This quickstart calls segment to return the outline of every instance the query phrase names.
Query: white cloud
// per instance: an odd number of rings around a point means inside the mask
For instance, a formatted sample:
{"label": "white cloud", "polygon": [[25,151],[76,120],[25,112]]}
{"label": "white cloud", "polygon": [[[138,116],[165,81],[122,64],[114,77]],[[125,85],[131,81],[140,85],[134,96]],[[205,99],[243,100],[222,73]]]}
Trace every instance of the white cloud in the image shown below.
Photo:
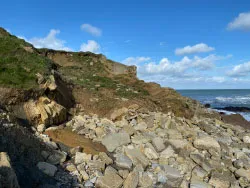
{"label": "white cloud", "polygon": [[193,46],[186,46],[182,48],[178,48],[175,50],[175,54],[177,55],[181,55],[190,54],[196,53],[209,52],[214,50],[214,48],[212,47],[207,46],[209,45],[202,43],[198,43],[200,44],[197,44]]}
{"label": "white cloud", "polygon": [[87,51],[95,53],[100,53],[101,47],[96,41],[92,40],[88,40],[87,43],[83,43],[80,48],[80,51],[87,52]]}
{"label": "white cloud", "polygon": [[37,48],[46,48],[58,50],[73,51],[70,48],[65,46],[66,42],[67,41],[62,40],[57,38],[57,36],[60,32],[60,30],[51,29],[49,33],[46,37],[43,38],[39,38],[35,37],[30,39],[26,39],[25,37],[20,36],[18,37],[24,39],[28,42],[32,44]]}
{"label": "white cloud", "polygon": [[161,59],[159,63],[154,62],[150,62],[138,67],[138,71],[142,74],[146,75],[159,74],[163,74],[168,76],[169,77],[190,77],[190,73],[185,73],[189,70],[196,71],[202,71],[211,69],[216,66],[215,65],[216,60],[217,61],[232,57],[230,55],[226,56],[222,56],[210,55],[203,58],[201,57],[195,56],[192,58],[188,58],[187,56],[183,57],[180,61],[171,62],[168,58],[165,58]]}
{"label": "white cloud", "polygon": [[213,82],[222,83],[226,81],[225,77],[215,76],[214,77],[206,78],[206,81],[210,82],[208,81]]}
{"label": "white cloud", "polygon": [[81,30],[82,30],[89,33],[94,36],[101,36],[102,34],[102,30],[96,27],[89,24],[82,24],[81,26]]}
{"label": "white cloud", "polygon": [[138,65],[142,63],[148,62],[151,58],[150,57],[146,57],[140,56],[142,57],[129,57],[122,61],[123,64],[130,65]]}
{"label": "white cloud", "polygon": [[247,13],[240,13],[233,21],[228,24],[228,29],[231,30],[237,29],[244,30],[250,30],[250,12],[245,12]]}
{"label": "white cloud", "polygon": [[244,77],[248,75],[249,75],[250,71],[250,62],[248,62],[234,66],[232,70],[227,73],[229,75],[227,76],[238,77]]}

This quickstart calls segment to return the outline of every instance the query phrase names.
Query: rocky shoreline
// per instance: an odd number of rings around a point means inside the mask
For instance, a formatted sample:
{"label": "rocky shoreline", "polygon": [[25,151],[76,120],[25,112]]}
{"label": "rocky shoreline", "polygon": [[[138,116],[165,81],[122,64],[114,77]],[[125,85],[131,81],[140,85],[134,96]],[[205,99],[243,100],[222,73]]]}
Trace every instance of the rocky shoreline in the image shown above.
{"label": "rocky shoreline", "polygon": [[[42,150],[41,155],[44,159],[37,162],[36,166],[41,172],[58,182],[53,187],[86,187],[117,188],[122,187],[126,188],[147,187],[193,187],[191,188],[200,187],[233,188],[250,186],[250,131],[242,127],[225,123],[216,119],[208,118],[197,118],[187,119],[174,116],[172,113],[165,114],[158,112],[142,112],[136,104],[128,108],[124,108],[116,111],[112,115],[112,120],[105,118],[100,118],[96,115],[88,115],[80,114],[75,116],[68,122],[60,126],[55,127],[51,127],[46,130],[44,126],[39,125],[36,130],[34,129],[36,137],[48,147],[50,151]],[[49,131],[64,130],[70,128],[77,135],[84,137],[89,140],[103,144],[108,151],[92,153],[84,147],[71,147],[67,150],[49,138],[45,133]]]}

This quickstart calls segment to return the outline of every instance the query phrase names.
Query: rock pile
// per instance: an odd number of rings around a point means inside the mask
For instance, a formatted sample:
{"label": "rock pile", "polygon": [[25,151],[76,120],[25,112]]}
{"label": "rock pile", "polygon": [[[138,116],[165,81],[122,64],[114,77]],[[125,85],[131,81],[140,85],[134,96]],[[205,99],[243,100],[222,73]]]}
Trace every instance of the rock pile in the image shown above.
{"label": "rock pile", "polygon": [[[112,121],[108,119],[101,119],[96,116],[75,116],[66,126],[72,128],[73,131],[94,141],[100,142],[107,148],[108,153],[101,152],[97,154],[85,153],[84,148],[73,148],[66,154],[72,158],[66,161],[66,155],[61,152],[57,152],[53,154],[46,154],[47,159],[45,163],[39,163],[38,168],[48,175],[52,176],[57,174],[55,165],[61,164],[63,168],[77,178],[77,187],[88,187],[111,188],[161,187],[206,188],[210,187],[221,188],[227,188],[250,187],[250,144],[249,142],[250,132],[244,128],[224,123],[216,119],[208,118],[198,119],[194,118],[190,120],[188,119],[176,117],[172,114],[164,114],[156,112],[140,112],[135,109],[123,110],[124,114],[119,111],[120,118],[116,121]],[[116,119],[114,114],[112,119]]]}

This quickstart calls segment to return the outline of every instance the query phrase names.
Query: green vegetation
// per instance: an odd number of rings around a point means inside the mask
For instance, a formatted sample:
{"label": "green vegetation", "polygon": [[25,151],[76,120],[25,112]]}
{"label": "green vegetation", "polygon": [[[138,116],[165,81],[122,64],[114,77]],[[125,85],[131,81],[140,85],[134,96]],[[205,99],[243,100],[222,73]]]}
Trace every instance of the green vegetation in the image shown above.
{"label": "green vegetation", "polygon": [[32,51],[32,46],[23,40],[11,35],[4,33],[4,30],[0,28],[0,85],[7,86],[5,87],[25,88],[25,89],[37,87],[36,80],[36,74],[38,73],[45,74],[49,73],[49,68],[50,70],[52,64],[50,60],[46,58],[39,55],[36,51],[32,52],[28,52],[25,48],[30,48]]}

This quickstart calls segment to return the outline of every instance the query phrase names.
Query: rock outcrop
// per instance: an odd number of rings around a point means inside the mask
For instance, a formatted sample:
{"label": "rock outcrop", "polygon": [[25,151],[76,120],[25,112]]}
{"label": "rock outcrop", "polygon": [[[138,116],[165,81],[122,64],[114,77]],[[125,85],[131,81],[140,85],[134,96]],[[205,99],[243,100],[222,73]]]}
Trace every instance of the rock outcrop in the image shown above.
{"label": "rock outcrop", "polygon": [[8,154],[4,152],[1,152],[0,155],[0,183],[1,187],[12,188],[19,188],[19,186],[15,172],[11,165],[11,163]]}

